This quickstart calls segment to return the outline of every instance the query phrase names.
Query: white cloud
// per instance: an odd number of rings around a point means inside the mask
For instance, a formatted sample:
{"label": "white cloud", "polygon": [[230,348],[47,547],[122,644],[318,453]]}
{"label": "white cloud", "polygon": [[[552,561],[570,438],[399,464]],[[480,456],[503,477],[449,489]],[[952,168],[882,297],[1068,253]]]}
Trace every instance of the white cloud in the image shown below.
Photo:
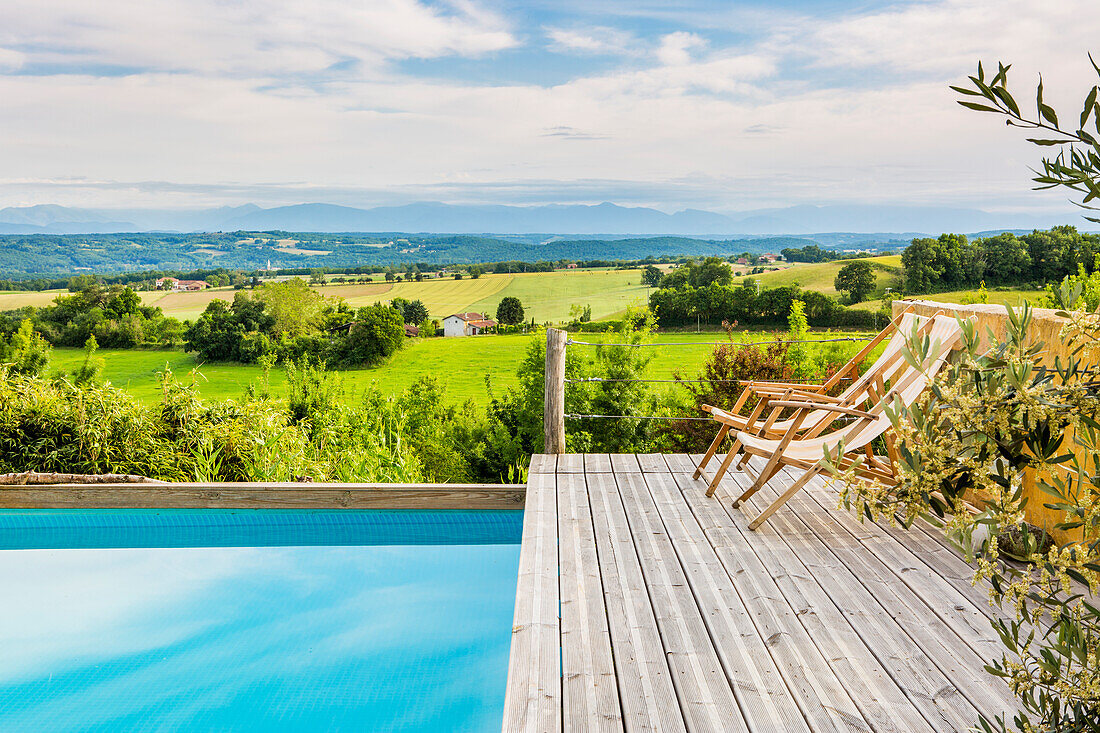
{"label": "white cloud", "polygon": [[656,53],[658,60],[666,66],[683,66],[691,63],[691,51],[707,47],[706,40],[697,34],[684,31],[678,31],[664,36]]}
{"label": "white cloud", "polygon": [[260,76],[318,73],[349,60],[370,69],[389,59],[428,58],[450,55],[473,56],[512,47],[517,43],[504,19],[469,2],[454,3],[449,13],[415,0],[372,0],[368,2],[317,0],[289,3],[278,0],[249,0],[231,3],[214,0],[146,0],[137,4],[80,0],[6,0],[0,7],[0,45],[32,46],[31,60],[63,66],[96,64],[155,71],[211,73]]}
{"label": "white cloud", "polygon": [[[0,7],[0,48],[53,47],[49,54],[28,51],[26,64],[75,60],[157,70],[124,77],[0,75],[0,153],[8,182],[89,179],[90,187],[0,184],[0,204],[51,202],[61,190],[98,199],[93,203],[220,203],[223,195],[276,203],[338,195],[348,204],[372,204],[385,191],[455,200],[534,200],[579,190],[628,203],[743,208],[759,205],[849,200],[976,205],[1062,201],[1062,197],[1029,192],[1028,170],[1039,154],[992,118],[959,109],[946,85],[964,78],[978,58],[1014,60],[1021,84],[1043,69],[1051,99],[1078,99],[1092,82],[1086,53],[1100,33],[1100,18],[1084,0],[1064,0],[1055,6],[1012,0],[995,5],[977,0],[938,0],[827,19],[790,18],[760,38],[722,47],[687,29],[644,42],[597,24],[543,29],[555,48],[577,54],[624,52],[620,66],[551,85],[426,79],[399,74],[387,60],[491,53],[519,42],[509,22],[477,5],[453,4],[448,12],[409,0],[349,4],[330,0],[294,5],[261,0],[231,5],[205,0],[156,0],[136,5],[47,0],[47,11],[34,18],[29,0],[9,0]],[[350,58],[356,69],[328,76],[321,87],[300,80]]]}
{"label": "white cloud", "polygon": [[0,47],[0,71],[10,71],[19,69],[23,64],[25,60],[25,55],[17,51]]}
{"label": "white cloud", "polygon": [[640,50],[640,41],[632,34],[613,28],[596,26],[583,28],[547,28],[546,33],[551,42],[551,49],[561,52],[575,52],[597,54],[637,54]]}

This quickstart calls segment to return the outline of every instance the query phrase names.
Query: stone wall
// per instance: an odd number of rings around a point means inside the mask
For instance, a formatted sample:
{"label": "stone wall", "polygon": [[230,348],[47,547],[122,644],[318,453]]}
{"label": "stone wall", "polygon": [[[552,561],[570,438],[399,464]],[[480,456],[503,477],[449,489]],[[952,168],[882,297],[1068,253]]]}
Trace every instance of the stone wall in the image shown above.
{"label": "stone wall", "polygon": [[[1002,340],[1007,336],[1008,316],[1004,305],[982,304],[964,305],[921,300],[895,300],[892,305],[894,317],[910,306],[919,315],[928,316],[941,312],[963,317],[973,316],[977,318],[981,346],[985,347]],[[1044,347],[1040,353],[1041,361],[1053,367],[1055,357],[1061,357],[1064,363],[1069,357],[1069,348],[1062,342],[1061,331],[1067,320],[1056,315],[1056,310],[1035,308],[1028,336],[1031,344],[1042,342]],[[1024,492],[1028,499],[1026,514],[1030,523],[1050,531],[1059,542],[1080,537],[1053,530],[1054,525],[1064,519],[1063,513],[1045,508],[1044,504],[1053,501],[1053,497],[1042,492],[1035,484],[1035,477],[1030,471],[1025,480]]]}

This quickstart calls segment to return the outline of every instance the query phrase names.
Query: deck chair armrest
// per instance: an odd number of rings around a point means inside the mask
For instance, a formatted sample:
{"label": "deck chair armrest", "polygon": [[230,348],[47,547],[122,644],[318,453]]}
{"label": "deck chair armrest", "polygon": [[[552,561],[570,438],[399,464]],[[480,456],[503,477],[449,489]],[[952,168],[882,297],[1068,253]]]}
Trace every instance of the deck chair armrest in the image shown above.
{"label": "deck chair armrest", "polygon": [[744,380],[740,380],[738,384],[748,390],[758,391],[759,390],[785,390],[789,389],[818,392],[824,389],[824,384],[808,383],[794,383]]}
{"label": "deck chair armrest", "polygon": [[841,404],[845,401],[841,398],[815,392],[804,391],[797,389],[768,389],[756,389],[758,393],[770,396],[777,396],[788,395],[797,399],[807,401],[818,401],[837,404]]}
{"label": "deck chair armrest", "polygon": [[804,410],[821,410],[830,411],[862,418],[875,419],[876,416],[868,412],[840,405],[832,404],[817,404],[803,401],[783,400],[769,402],[772,408],[788,408]]}

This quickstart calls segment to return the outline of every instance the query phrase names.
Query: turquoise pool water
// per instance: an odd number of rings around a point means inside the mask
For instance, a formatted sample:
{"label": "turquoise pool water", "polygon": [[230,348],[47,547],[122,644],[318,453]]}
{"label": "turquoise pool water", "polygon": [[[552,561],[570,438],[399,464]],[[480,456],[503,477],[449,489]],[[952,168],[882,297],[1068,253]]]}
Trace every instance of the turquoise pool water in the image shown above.
{"label": "turquoise pool water", "polygon": [[519,552],[522,512],[60,511],[6,512],[0,519],[0,731],[186,730],[191,731],[467,731],[500,730]]}

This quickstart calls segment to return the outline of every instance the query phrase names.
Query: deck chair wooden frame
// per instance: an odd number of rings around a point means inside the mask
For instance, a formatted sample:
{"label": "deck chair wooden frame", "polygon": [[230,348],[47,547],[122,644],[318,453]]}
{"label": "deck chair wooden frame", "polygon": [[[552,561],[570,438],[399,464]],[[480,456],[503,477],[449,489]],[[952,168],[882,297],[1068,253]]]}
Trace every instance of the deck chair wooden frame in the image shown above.
{"label": "deck chair wooden frame", "polygon": [[[871,388],[879,395],[875,405],[867,411],[847,406],[800,400],[772,400],[773,414],[786,409],[796,410],[790,426],[780,439],[765,438],[741,431],[737,436],[746,457],[759,456],[767,461],[756,474],[745,462],[741,469],[754,481],[732,504],[738,508],[785,467],[797,468],[804,472],[749,524],[749,530],[755,530],[813,478],[825,471],[824,456],[826,451],[841,470],[853,470],[859,477],[891,485],[897,484],[895,469],[898,456],[887,408],[899,402],[907,406],[914,403],[962,340],[962,330],[952,317],[937,315],[930,333],[930,351],[925,356],[922,370],[906,363],[900,373],[896,374],[889,389],[882,389],[878,382]],[[854,422],[824,436],[801,434],[799,428],[808,415],[818,409],[853,418]],[[871,440],[881,435],[886,443],[887,457],[876,456],[871,449]],[[815,447],[822,458],[808,458]]]}
{"label": "deck chair wooden frame", "polygon": [[[712,496],[722,478],[740,453],[742,467],[749,458],[740,451],[740,442],[735,440],[713,476],[706,476],[705,469],[731,431],[744,431],[758,436],[780,439],[792,428],[806,432],[812,437],[818,435],[844,414],[842,410],[826,410],[825,405],[857,409],[875,401],[883,394],[886,375],[902,360],[900,344],[884,353],[865,373],[854,380],[852,385],[839,396],[829,396],[823,392],[838,384],[841,377],[855,369],[870,352],[889,335],[902,340],[913,335],[899,330],[907,315],[916,318],[912,305],[895,318],[828,381],[820,385],[810,385],[775,382],[744,382],[745,388],[731,411],[726,411],[707,405],[702,406],[722,426],[694,471],[693,478],[704,478],[708,481],[707,497]],[[818,408],[808,415],[802,415],[800,423],[795,427],[792,417],[779,421],[779,411],[767,412],[775,401],[817,402]],[[938,311],[918,324],[917,336],[926,334],[942,311]],[[738,415],[751,391],[759,399],[748,417]]]}

